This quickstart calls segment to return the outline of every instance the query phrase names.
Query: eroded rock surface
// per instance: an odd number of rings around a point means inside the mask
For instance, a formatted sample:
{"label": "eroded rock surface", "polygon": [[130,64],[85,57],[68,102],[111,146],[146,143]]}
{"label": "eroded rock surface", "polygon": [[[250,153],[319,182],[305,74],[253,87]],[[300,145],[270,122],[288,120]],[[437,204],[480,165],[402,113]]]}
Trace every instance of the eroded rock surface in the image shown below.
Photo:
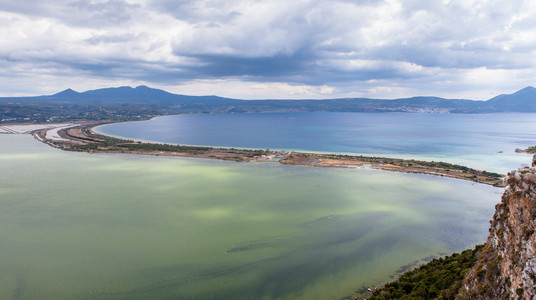
{"label": "eroded rock surface", "polygon": [[496,211],[491,223],[490,234],[476,264],[471,271],[466,274],[463,286],[458,296],[461,299],[536,299],[536,237],[535,233],[536,227],[536,155],[533,159],[532,168],[527,168],[509,173],[507,180],[508,185],[502,197],[502,201],[496,207]]}

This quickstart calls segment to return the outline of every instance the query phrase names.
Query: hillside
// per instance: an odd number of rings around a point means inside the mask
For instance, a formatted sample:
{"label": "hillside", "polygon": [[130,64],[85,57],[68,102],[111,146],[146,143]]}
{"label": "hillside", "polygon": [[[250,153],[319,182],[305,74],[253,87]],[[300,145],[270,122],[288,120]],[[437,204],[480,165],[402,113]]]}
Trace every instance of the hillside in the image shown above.
{"label": "hillside", "polygon": [[527,87],[523,89],[512,94],[504,95],[500,95],[495,97],[491,99],[486,102],[490,108],[500,112],[509,111],[536,111],[536,88],[532,87]]}
{"label": "hillside", "polygon": [[374,112],[397,112],[456,113],[528,112],[536,112],[536,88],[528,87],[510,95],[500,95],[487,101],[479,101],[460,99],[447,99],[436,97],[417,97],[387,100],[383,99],[355,98],[315,100],[244,100],[224,98],[215,96],[191,96],[175,94],[143,86],[139,86],[135,88],[129,87],[108,88],[79,92],[69,89],[52,95],[31,97],[8,97],[0,98],[0,122],[16,122],[27,121],[42,122],[46,121],[99,120],[105,119],[114,120],[130,120],[147,118],[158,115],[193,113],[241,113],[264,112]]}
{"label": "hillside", "polygon": [[97,104],[103,105],[108,104],[150,104],[169,105],[183,103],[192,103],[196,102],[201,103],[234,102],[237,100],[213,96],[189,96],[170,93],[163,90],[140,86],[134,88],[127,86],[122,87],[98,89],[96,90],[90,90],[83,92],[78,92],[71,89],[67,89],[58,93],[52,95],[31,97],[22,97],[0,98],[0,102],[41,103],[47,103],[76,104],[80,105]]}

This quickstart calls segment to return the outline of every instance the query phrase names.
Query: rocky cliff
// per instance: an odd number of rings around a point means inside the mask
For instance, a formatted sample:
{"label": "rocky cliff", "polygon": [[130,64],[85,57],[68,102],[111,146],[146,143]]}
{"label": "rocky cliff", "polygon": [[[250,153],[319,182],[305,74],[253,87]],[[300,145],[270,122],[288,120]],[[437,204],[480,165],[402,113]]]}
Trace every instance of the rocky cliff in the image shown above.
{"label": "rocky cliff", "polygon": [[507,179],[508,185],[502,197],[502,201],[496,207],[496,211],[491,223],[490,234],[484,247],[478,255],[478,260],[474,267],[465,276],[462,287],[457,298],[464,299],[536,299],[536,237],[535,233],[536,227],[536,155],[533,159],[532,168],[527,168],[509,173]]}

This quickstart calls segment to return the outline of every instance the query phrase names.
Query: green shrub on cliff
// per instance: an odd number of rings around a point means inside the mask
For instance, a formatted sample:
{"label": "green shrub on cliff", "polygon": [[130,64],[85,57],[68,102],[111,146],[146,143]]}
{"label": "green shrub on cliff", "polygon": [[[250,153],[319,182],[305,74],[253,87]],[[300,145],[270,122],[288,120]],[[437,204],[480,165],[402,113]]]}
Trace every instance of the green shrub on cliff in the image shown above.
{"label": "green shrub on cliff", "polygon": [[466,273],[476,262],[476,254],[483,246],[478,246],[472,250],[466,250],[459,254],[457,253],[444,258],[434,259],[428,263],[414,270],[405,273],[397,280],[387,284],[382,288],[375,290],[369,299],[454,299],[461,286],[462,279]]}

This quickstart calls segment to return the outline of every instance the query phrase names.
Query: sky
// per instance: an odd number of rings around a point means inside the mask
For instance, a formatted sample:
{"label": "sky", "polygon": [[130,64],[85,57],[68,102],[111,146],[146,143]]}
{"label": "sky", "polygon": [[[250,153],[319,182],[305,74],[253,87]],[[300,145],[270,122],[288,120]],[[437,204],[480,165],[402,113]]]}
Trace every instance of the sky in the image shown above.
{"label": "sky", "polygon": [[210,95],[246,99],[319,99],[352,97],[393,98],[430,95],[451,98],[486,100],[499,94],[511,93],[530,85],[536,85],[536,0],[362,0],[302,0],[104,0],[1,0],[0,5],[0,96],[25,96],[51,94],[70,88],[80,91],[108,87],[145,85],[175,93],[193,95]]}

